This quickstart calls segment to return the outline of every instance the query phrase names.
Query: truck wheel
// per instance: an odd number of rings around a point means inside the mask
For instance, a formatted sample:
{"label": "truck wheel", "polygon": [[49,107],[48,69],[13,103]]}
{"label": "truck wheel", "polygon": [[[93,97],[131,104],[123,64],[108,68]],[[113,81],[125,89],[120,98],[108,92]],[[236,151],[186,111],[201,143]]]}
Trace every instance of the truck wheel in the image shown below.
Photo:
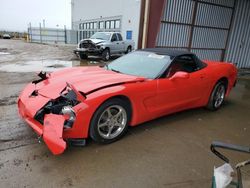
{"label": "truck wheel", "polygon": [[87,59],[89,57],[85,54],[79,54],[81,60]]}
{"label": "truck wheel", "polygon": [[110,58],[110,53],[109,49],[106,48],[102,53],[102,58],[104,61],[108,61]]}
{"label": "truck wheel", "polygon": [[127,54],[131,52],[132,50],[131,46],[128,46],[128,47],[125,53]]}

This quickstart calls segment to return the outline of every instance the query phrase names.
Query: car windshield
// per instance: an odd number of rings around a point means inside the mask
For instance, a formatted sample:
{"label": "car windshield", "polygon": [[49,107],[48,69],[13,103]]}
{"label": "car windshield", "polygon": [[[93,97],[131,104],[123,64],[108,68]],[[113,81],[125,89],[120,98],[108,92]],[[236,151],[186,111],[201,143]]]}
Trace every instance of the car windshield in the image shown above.
{"label": "car windshield", "polygon": [[108,70],[110,70],[121,73],[126,74],[143,77],[151,79],[157,78],[162,71],[164,69],[169,65],[171,61],[170,56],[164,55],[159,55],[155,53],[142,51],[138,51],[134,52],[119,58],[115,60],[111,63],[106,66]]}
{"label": "car windshield", "polygon": [[91,39],[96,39],[109,40],[111,35],[110,33],[104,33],[99,32],[95,33],[95,34],[91,36]]}

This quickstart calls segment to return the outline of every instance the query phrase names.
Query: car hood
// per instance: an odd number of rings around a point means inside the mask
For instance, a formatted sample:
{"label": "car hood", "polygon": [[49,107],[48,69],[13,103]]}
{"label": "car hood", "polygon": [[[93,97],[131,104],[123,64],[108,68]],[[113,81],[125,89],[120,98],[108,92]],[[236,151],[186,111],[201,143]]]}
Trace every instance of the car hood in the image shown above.
{"label": "car hood", "polygon": [[80,42],[86,41],[90,41],[95,44],[99,44],[105,42],[105,40],[99,39],[94,39],[88,38],[90,39],[85,39]]}
{"label": "car hood", "polygon": [[41,82],[36,85],[36,89],[40,95],[49,98],[53,99],[57,98],[62,90],[66,87],[67,83],[73,85],[75,89],[85,94],[86,95],[94,91],[107,87],[119,84],[134,82],[144,81],[145,78],[129,75],[117,73],[106,69],[94,66],[96,67],[83,67],[67,68],[50,74],[48,79]]}

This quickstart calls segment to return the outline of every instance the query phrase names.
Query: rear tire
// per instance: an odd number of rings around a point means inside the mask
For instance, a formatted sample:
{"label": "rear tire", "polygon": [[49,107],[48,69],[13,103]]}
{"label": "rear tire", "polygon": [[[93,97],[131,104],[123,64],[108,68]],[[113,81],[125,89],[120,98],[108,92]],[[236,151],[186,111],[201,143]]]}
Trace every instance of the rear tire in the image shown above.
{"label": "rear tire", "polygon": [[127,51],[126,49],[126,54],[127,54],[131,52],[132,52],[132,50],[131,46],[128,46]]}
{"label": "rear tire", "polygon": [[102,53],[102,58],[104,61],[108,61],[110,58],[110,51],[107,47]]}
{"label": "rear tire", "polygon": [[131,117],[131,111],[129,105],[124,101],[118,98],[114,98],[107,101],[102,104],[93,115],[90,125],[90,137],[96,142],[100,144],[108,144],[116,141],[120,139],[127,131],[128,127]]}
{"label": "rear tire", "polygon": [[219,109],[222,105],[224,101],[226,92],[226,86],[225,82],[221,81],[220,81],[215,84],[217,85],[215,85],[210,97],[209,101],[206,107],[207,107],[207,109],[214,111]]}

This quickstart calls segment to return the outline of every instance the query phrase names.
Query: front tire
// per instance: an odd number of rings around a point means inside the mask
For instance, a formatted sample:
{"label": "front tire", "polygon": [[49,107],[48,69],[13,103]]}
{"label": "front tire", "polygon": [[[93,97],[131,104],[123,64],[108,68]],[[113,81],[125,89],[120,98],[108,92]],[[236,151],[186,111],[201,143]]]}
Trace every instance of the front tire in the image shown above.
{"label": "front tire", "polygon": [[83,60],[87,59],[89,57],[85,54],[79,54],[80,59]]}
{"label": "front tire", "polygon": [[107,47],[102,53],[102,58],[104,61],[108,61],[110,58],[110,51]]}
{"label": "front tire", "polygon": [[214,111],[220,108],[222,105],[224,101],[226,92],[226,84],[222,81],[220,81],[216,83],[212,92],[208,103],[207,106],[208,109]]}
{"label": "front tire", "polygon": [[102,144],[108,144],[116,141],[120,139],[127,131],[128,127],[131,117],[131,111],[127,103],[124,101],[118,98],[114,98],[103,103],[97,110],[92,118],[90,125],[90,137],[96,142]]}

